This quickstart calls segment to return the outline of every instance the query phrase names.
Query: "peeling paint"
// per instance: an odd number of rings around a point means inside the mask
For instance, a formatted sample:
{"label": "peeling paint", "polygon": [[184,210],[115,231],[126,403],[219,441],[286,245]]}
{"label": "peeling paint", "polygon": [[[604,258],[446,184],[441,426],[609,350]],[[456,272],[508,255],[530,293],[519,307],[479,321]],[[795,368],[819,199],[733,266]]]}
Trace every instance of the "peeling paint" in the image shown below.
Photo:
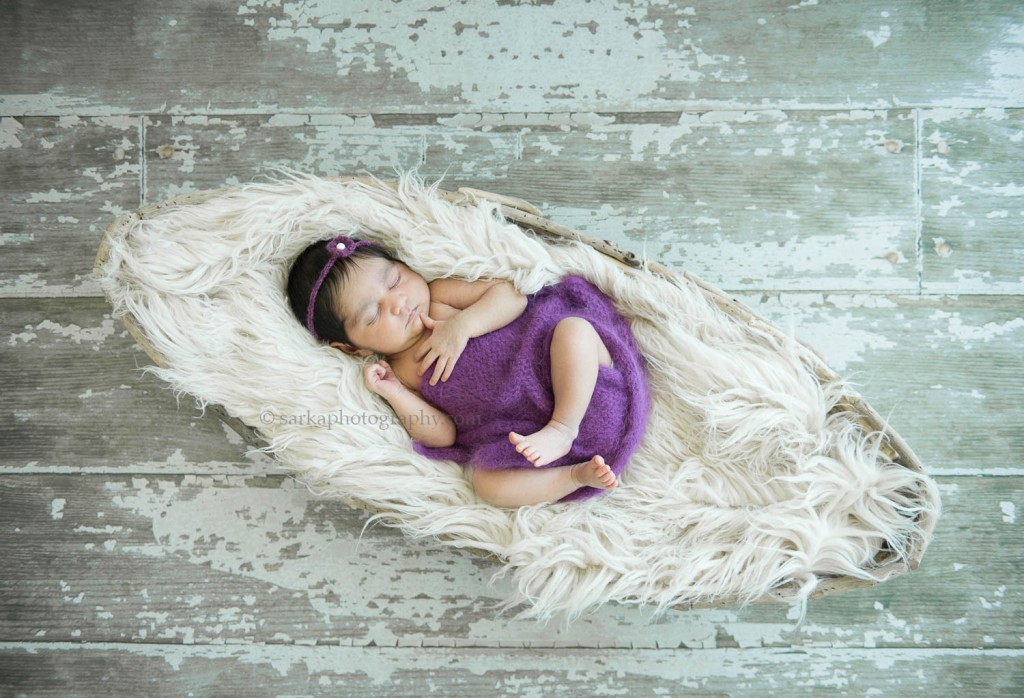
{"label": "peeling paint", "polygon": [[82,533],[97,534],[104,533],[108,534],[115,533],[131,533],[131,529],[126,529],[121,526],[108,525],[103,527],[98,527],[79,525],[72,529],[74,533]]}
{"label": "peeling paint", "polygon": [[63,326],[50,320],[45,320],[36,325],[34,329],[39,330],[47,330],[59,336],[70,339],[76,344],[84,342],[101,344],[115,333],[114,321],[108,317],[102,321],[100,328],[83,328],[75,324]]}
{"label": "peeling paint", "polygon": [[48,192],[38,192],[29,195],[25,203],[65,203],[73,200],[74,196],[71,192],[59,192],[55,189],[51,188]]}
{"label": "peeling paint", "polygon": [[4,642],[4,651],[48,652],[53,662],[64,663],[64,657],[81,656],[80,663],[89,665],[115,653],[134,666],[145,666],[142,657],[161,661],[174,672],[184,672],[170,687],[184,688],[185,671],[204,675],[225,666],[238,666],[258,684],[288,679],[278,685],[309,694],[309,686],[331,680],[346,691],[375,693],[408,683],[410,677],[425,677],[424,692],[443,693],[446,686],[463,692],[481,677],[491,676],[494,695],[521,694],[530,686],[558,687],[567,695],[583,692],[592,695],[619,695],[648,686],[655,690],[731,693],[782,688],[802,695],[857,686],[867,695],[872,695],[868,682],[880,686],[882,695],[904,693],[907,687],[937,686],[949,681],[948,667],[989,667],[1006,671],[1021,659],[1020,650],[1000,648],[928,648],[836,651],[831,648],[753,649],[742,651],[742,660],[734,649],[679,653],[645,649],[630,651],[628,666],[621,666],[621,651],[559,649],[555,651],[499,652],[484,648],[462,648],[453,654],[449,647],[394,647],[383,653],[379,648],[293,645],[197,646],[161,643],[120,644],[116,643],[34,643],[31,649]]}
{"label": "peeling paint", "polygon": [[[613,85],[619,100],[637,99],[657,92],[665,80],[693,84],[708,79],[724,82],[742,82],[748,78],[743,58],[705,51],[697,35],[672,51],[665,51],[666,36],[659,26],[662,20],[650,20],[629,5],[607,4],[586,29],[568,20],[562,7],[543,4],[489,6],[485,18],[475,12],[463,13],[455,24],[447,15],[418,12],[413,6],[393,5],[386,14],[374,10],[375,6],[355,7],[343,0],[335,0],[283,5],[273,0],[248,0],[243,22],[256,27],[255,10],[269,41],[303,45],[308,53],[332,55],[339,78],[358,72],[399,74],[423,92],[453,91],[484,103],[515,104],[523,110],[543,112],[552,95],[570,95],[575,99],[598,99]],[[505,79],[494,79],[489,70],[512,61],[519,61],[525,72],[508,74]],[[660,13],[688,17],[686,9],[664,7]],[[615,47],[606,51],[593,51],[595,39],[603,46]],[[526,35],[512,30],[523,25],[531,28]],[[409,27],[419,21],[422,30],[413,32]],[[436,57],[430,63],[423,61],[424,56]],[[377,63],[381,53],[385,64]],[[512,34],[521,40],[510,41]]]}
{"label": "peeling paint", "polygon": [[1024,103],[1024,24],[1010,24],[1003,29],[1003,45],[990,51],[987,58],[991,73],[988,89],[990,93],[1004,95],[1017,105]]}
{"label": "peeling paint", "polygon": [[22,142],[18,132],[23,131],[23,126],[17,119],[10,117],[0,116],[0,150],[22,148]]}
{"label": "peeling paint", "polygon": [[27,344],[38,337],[35,332],[31,332],[31,326],[26,326],[26,331],[9,335],[7,343],[8,346],[17,346],[18,342],[22,342]]}
{"label": "peeling paint", "polygon": [[938,216],[943,217],[947,216],[952,209],[964,206],[964,202],[961,201],[958,195],[955,195],[950,198],[940,203],[934,207]]}
{"label": "peeling paint", "polygon": [[787,294],[779,297],[746,297],[739,295],[739,299],[782,329],[804,341],[823,354],[829,366],[840,373],[869,360],[870,351],[892,349],[898,346],[885,325],[874,332],[879,323],[867,321],[859,311],[865,308],[897,308],[897,304],[890,298],[865,294],[830,294],[823,296],[816,294]]}
{"label": "peeling paint", "polygon": [[66,499],[60,498],[55,498],[51,503],[50,513],[51,519],[57,520],[63,518],[63,509],[66,503]]}
{"label": "peeling paint", "polygon": [[942,258],[950,257],[953,253],[952,249],[942,237],[933,238],[934,250],[936,255]]}
{"label": "peeling paint", "polygon": [[1010,501],[1000,501],[1000,507],[1002,514],[1002,522],[1012,524],[1016,523],[1016,508],[1014,503]]}
{"label": "peeling paint", "polygon": [[[128,546],[129,552],[161,556],[183,554],[194,564],[239,575],[253,577],[283,588],[302,592],[314,607],[326,616],[344,612],[344,604],[327,603],[329,597],[345,596],[344,590],[361,584],[362,565],[351,564],[358,560],[358,542],[346,540],[326,521],[327,531],[308,523],[295,530],[285,523],[304,521],[308,507],[317,504],[304,489],[286,484],[280,489],[202,487],[210,478],[187,477],[180,487],[164,482],[151,484],[145,479],[134,479],[132,491],[113,491],[115,505],[153,519],[155,543],[147,546]],[[429,572],[412,576],[394,592],[412,597],[429,588]],[[207,539],[214,531],[218,542],[211,548]],[[257,509],[260,514],[258,521],[247,513]],[[298,546],[287,556],[284,549]],[[441,596],[443,585],[433,592]]]}
{"label": "peeling paint", "polygon": [[888,42],[891,37],[891,27],[888,25],[881,25],[877,31],[867,31],[864,33],[871,42],[873,48],[877,49],[880,46]]}
{"label": "peeling paint", "polygon": [[[1024,328],[1024,317],[1020,317],[1001,323],[991,322],[981,326],[969,325],[964,323],[959,312],[950,312],[936,309],[929,318],[937,323],[946,321],[946,330],[934,329],[932,338],[942,338],[957,341],[963,344],[965,349],[969,349],[977,342],[986,343],[1005,335],[1012,334]],[[930,342],[933,347],[937,346],[934,339]]]}

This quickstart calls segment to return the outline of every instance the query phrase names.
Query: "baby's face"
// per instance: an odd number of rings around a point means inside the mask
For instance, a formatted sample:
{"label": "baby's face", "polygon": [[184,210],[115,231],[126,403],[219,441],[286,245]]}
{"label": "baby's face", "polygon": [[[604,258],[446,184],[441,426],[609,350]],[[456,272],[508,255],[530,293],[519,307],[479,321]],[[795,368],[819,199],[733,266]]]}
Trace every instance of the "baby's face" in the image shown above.
{"label": "baby's face", "polygon": [[419,313],[429,314],[430,297],[428,285],[422,277],[401,263],[378,258],[357,260],[342,287],[336,311],[343,320],[350,339],[355,346],[388,356],[395,355],[415,345],[425,330]]}

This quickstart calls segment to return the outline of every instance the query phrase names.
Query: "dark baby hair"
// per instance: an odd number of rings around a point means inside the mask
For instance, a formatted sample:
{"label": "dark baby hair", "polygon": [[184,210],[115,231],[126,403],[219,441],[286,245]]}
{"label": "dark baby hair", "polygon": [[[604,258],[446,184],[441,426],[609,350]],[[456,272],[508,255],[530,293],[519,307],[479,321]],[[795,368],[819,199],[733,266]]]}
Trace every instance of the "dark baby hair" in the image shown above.
{"label": "dark baby hair", "polygon": [[[364,259],[375,258],[398,261],[394,256],[377,244],[359,246],[348,256],[336,261],[324,281],[317,295],[313,311],[313,323],[316,333],[327,342],[339,342],[351,344],[342,320],[334,311],[341,286],[349,276],[354,262]],[[287,294],[291,309],[301,325],[305,328],[309,300],[312,289],[332,256],[327,248],[327,240],[321,240],[312,244],[300,253],[290,269],[287,285]]]}

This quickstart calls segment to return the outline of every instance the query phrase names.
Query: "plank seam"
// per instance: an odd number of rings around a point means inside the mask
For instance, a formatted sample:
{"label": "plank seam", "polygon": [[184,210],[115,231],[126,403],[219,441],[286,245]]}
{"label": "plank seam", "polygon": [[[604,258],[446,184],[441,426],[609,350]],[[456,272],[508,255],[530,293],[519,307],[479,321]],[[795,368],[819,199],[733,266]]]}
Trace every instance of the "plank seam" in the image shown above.
{"label": "plank seam", "polygon": [[[854,295],[859,296],[909,298],[916,300],[942,300],[950,297],[961,298],[1016,298],[1024,296],[1024,286],[1021,290],[1002,288],[987,290],[958,290],[951,287],[947,290],[942,290],[942,286],[932,286],[932,291],[926,293],[921,289],[908,288],[904,289],[854,288],[786,288],[782,287],[768,288],[722,288],[726,294],[733,295],[777,294],[794,295]],[[106,301],[104,295],[89,293],[68,293],[59,287],[49,290],[26,292],[16,292],[0,291],[0,302],[31,299],[100,299]]]}
{"label": "plank seam", "polygon": [[915,226],[915,249],[917,268],[918,295],[922,297],[924,292],[923,285],[924,264],[923,249],[923,204],[922,179],[923,120],[920,108],[914,108],[915,147],[914,162],[914,181],[915,197],[914,204]]}
{"label": "plank seam", "polygon": [[[773,112],[830,112],[911,110],[926,109],[964,109],[971,110],[1000,109],[1011,110],[1024,108],[1024,104],[1002,100],[982,100],[969,102],[958,101],[942,102],[884,102],[794,103],[782,101],[774,103],[753,103],[713,101],[675,104],[671,106],[630,111],[610,111],[586,110],[526,112],[513,110],[490,112],[478,110],[462,112],[440,111],[436,112],[400,111],[379,112],[365,111],[340,112],[329,109],[320,110],[307,108],[275,111],[236,109],[175,110],[155,111],[151,109],[133,110],[112,110],[107,107],[59,110],[50,112],[12,109],[4,112],[2,116],[16,118],[57,118],[70,116],[87,117],[132,117],[147,115],[174,117],[287,116],[346,116],[359,118],[388,117],[408,117],[421,123],[424,118],[456,118],[463,116],[516,114],[535,114],[565,116],[576,114],[592,114],[605,116],[626,115],[652,115],[652,122],[663,122],[665,115],[675,113],[700,113],[712,111]],[[0,95],[1,100],[7,95]]]}
{"label": "plank seam", "polygon": [[[281,468],[275,468],[276,472],[252,474],[252,462],[239,462],[235,470],[214,471],[209,468],[166,470],[134,469],[130,466],[119,468],[98,468],[63,466],[12,466],[0,465],[0,477],[17,476],[57,475],[62,476],[110,476],[168,478],[181,477],[222,478],[241,478],[245,480],[293,479],[299,487],[305,487],[295,476]],[[1024,468],[998,468],[988,472],[981,469],[961,468],[951,468],[947,470],[925,469],[929,476],[937,479],[970,478],[1017,478],[1024,477]],[[211,419],[218,419],[211,415]]]}
{"label": "plank seam", "polygon": [[146,171],[147,167],[146,154],[146,115],[139,115],[139,143],[140,153],[139,160],[140,166],[139,181],[140,191],[139,196],[140,204],[140,208],[146,206]]}
{"label": "plank seam", "polygon": [[523,641],[523,645],[495,647],[493,643],[412,646],[384,645],[374,643],[349,645],[336,643],[304,642],[196,643],[115,642],[111,641],[85,642],[40,641],[0,641],[0,652],[21,650],[36,652],[42,649],[56,651],[102,651],[123,650],[148,651],[159,650],[180,652],[198,650],[197,654],[211,650],[228,654],[241,650],[254,648],[281,649],[307,648],[311,650],[333,650],[341,652],[352,650],[375,650],[386,652],[406,653],[410,651],[468,650],[498,651],[505,649],[543,650],[547,652],[563,652],[569,654],[581,651],[608,653],[615,652],[676,653],[680,651],[719,654],[745,653],[750,654],[828,654],[901,653],[940,656],[953,655],[1023,657],[1024,649],[1017,647],[935,647],[880,646],[872,647],[855,646],[811,645],[733,647],[674,647],[670,646],[614,647],[601,647],[570,643]]}

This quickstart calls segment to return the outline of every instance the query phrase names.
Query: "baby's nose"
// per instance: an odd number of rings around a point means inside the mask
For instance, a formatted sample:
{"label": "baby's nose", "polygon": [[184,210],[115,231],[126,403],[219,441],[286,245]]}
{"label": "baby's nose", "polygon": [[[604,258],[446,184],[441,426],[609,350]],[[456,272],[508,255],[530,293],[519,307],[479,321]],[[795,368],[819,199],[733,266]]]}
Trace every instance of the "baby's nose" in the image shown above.
{"label": "baby's nose", "polygon": [[396,315],[401,314],[405,311],[406,301],[404,294],[396,294],[398,293],[392,295],[391,300],[391,313]]}

